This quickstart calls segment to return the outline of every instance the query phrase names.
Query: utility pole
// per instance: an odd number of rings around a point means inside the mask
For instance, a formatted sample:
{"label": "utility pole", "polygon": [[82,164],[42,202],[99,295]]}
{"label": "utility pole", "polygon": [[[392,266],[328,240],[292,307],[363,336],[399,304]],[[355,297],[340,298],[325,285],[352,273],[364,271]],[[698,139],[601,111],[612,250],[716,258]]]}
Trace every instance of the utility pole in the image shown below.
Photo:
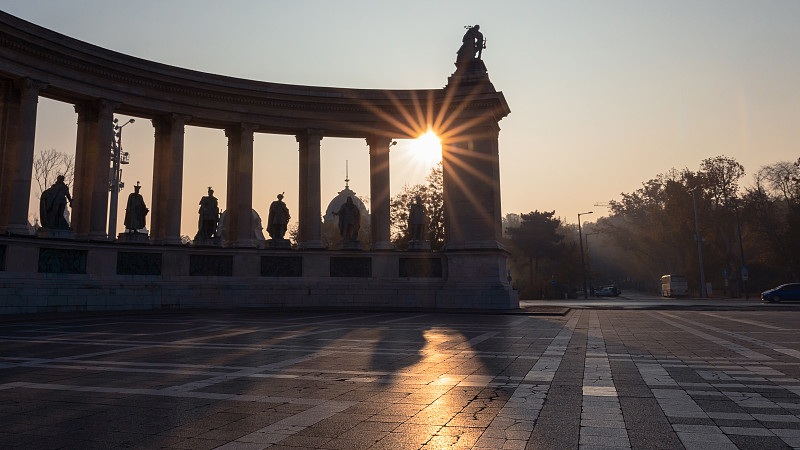
{"label": "utility pole", "polygon": [[740,249],[741,263],[739,279],[740,279],[745,296],[745,299],[749,299],[749,294],[747,286],[747,280],[748,276],[746,267],[745,262],[745,257],[743,247],[743,241],[741,227],[741,223],[739,211],[739,205],[737,201],[735,209],[737,224],[737,231]]}
{"label": "utility pole", "polygon": [[128,152],[122,152],[122,128],[128,124],[135,122],[132,118],[122,125],[118,125],[118,119],[115,117],[114,121],[111,152],[110,197],[110,204],[108,230],[108,235],[110,239],[116,239],[118,199],[118,193],[125,186],[121,180],[122,170],[120,165],[129,164]]}
{"label": "utility pole", "polygon": [[587,286],[586,273],[584,259],[583,239],[581,229],[580,215],[584,215],[593,214],[593,210],[589,212],[581,213],[578,214],[579,236],[579,242],[581,258],[581,263],[583,283],[583,289],[584,299],[588,300]]}
{"label": "utility pole", "polygon": [[585,238],[586,254],[586,262],[588,275],[589,287],[589,291],[594,297],[593,282],[591,272],[591,255],[589,251],[588,239],[590,235],[594,235],[601,234],[598,232],[591,233],[587,233]]}
{"label": "utility pole", "polygon": [[696,229],[696,233],[695,237],[697,242],[699,263],[700,272],[701,294],[701,298],[707,298],[707,294],[704,270],[703,263],[701,241],[699,229],[699,225],[697,208],[696,199],[696,187],[691,190],[693,201],[694,213]]}

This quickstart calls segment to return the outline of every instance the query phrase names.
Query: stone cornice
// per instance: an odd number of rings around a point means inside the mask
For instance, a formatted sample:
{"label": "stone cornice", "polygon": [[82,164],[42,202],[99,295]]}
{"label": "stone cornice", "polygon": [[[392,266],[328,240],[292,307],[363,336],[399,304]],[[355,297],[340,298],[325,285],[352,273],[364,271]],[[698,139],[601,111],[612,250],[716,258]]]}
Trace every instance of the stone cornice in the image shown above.
{"label": "stone cornice", "polygon": [[460,116],[489,117],[497,121],[509,113],[508,107],[501,92],[486,92],[472,96],[455,95],[451,101],[446,101],[447,89],[400,90],[355,89],[292,85],[254,81],[195,71],[145,60],[104,49],[35,25],[0,11],[0,76],[8,78],[28,77],[48,84],[41,92],[41,96],[74,103],[101,98],[121,103],[116,112],[150,118],[174,113],[191,116],[190,124],[224,129],[241,122],[257,124],[262,131],[291,134],[310,128],[325,129],[328,136],[366,137],[370,132],[404,137],[402,129],[390,123],[387,117],[403,118],[401,110],[413,112],[428,101],[433,101],[435,112],[446,105],[448,111],[458,111]]}

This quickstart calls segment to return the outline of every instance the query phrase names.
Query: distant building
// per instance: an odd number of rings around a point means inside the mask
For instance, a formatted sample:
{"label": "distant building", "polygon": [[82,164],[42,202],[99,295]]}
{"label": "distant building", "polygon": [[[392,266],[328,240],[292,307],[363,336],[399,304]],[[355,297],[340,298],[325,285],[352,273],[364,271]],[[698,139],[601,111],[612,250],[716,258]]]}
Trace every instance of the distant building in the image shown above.
{"label": "distant building", "polygon": [[[263,232],[263,225],[260,216],[253,208],[251,217],[252,223],[252,232],[251,239],[253,239],[257,248],[266,248],[266,241]],[[220,215],[217,235],[224,239],[225,235],[226,222],[227,210],[224,210]]]}
{"label": "distant building", "polygon": [[345,186],[330,202],[324,211],[321,237],[323,244],[326,248],[337,248],[340,244],[341,238],[338,219],[333,213],[339,211],[342,206],[346,203],[348,197],[352,197],[353,202],[360,211],[361,219],[361,228],[359,232],[359,239],[365,249],[368,249],[370,244],[370,214],[363,202],[349,186],[349,179],[345,178]]}
{"label": "distant building", "polygon": [[332,212],[338,212],[340,208],[346,201],[348,197],[352,197],[354,202],[361,213],[362,226],[370,223],[370,215],[366,207],[356,194],[356,193],[349,188],[349,177],[345,179],[345,188],[336,195],[330,202],[324,212],[323,221],[324,224],[338,224],[337,219]]}

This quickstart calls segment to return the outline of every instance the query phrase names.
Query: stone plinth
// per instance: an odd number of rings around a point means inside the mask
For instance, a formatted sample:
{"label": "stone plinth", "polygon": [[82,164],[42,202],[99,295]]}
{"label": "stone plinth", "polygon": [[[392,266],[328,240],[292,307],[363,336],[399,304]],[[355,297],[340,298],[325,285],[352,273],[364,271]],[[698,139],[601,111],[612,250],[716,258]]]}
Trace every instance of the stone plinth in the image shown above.
{"label": "stone plinth", "polygon": [[286,239],[268,239],[266,242],[266,247],[270,249],[291,249],[291,244],[290,240]]}
{"label": "stone plinth", "polygon": [[410,241],[408,245],[408,250],[411,251],[430,251],[431,247],[430,242],[426,241]]}
{"label": "stone plinth", "polygon": [[72,229],[56,229],[46,228],[42,227],[36,232],[36,236],[42,238],[68,239],[75,239],[75,234]]}
{"label": "stone plinth", "polygon": [[149,235],[145,233],[131,232],[125,232],[123,233],[119,233],[118,238],[118,242],[123,243],[149,243]]}
{"label": "stone plinth", "polygon": [[361,242],[359,241],[344,241],[341,245],[341,249],[344,250],[362,250]]}
{"label": "stone plinth", "polygon": [[197,247],[201,246],[220,247],[221,245],[221,237],[212,237],[210,238],[195,238],[192,242],[193,246]]}

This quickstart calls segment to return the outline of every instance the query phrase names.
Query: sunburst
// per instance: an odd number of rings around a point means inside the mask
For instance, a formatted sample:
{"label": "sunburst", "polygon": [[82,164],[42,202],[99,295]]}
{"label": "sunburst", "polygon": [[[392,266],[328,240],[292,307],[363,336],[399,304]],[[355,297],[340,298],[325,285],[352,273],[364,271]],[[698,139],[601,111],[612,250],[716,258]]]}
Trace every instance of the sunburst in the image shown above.
{"label": "sunburst", "polygon": [[437,135],[430,129],[417,138],[413,143],[414,157],[424,164],[432,167],[442,160],[442,146],[441,141]]}

